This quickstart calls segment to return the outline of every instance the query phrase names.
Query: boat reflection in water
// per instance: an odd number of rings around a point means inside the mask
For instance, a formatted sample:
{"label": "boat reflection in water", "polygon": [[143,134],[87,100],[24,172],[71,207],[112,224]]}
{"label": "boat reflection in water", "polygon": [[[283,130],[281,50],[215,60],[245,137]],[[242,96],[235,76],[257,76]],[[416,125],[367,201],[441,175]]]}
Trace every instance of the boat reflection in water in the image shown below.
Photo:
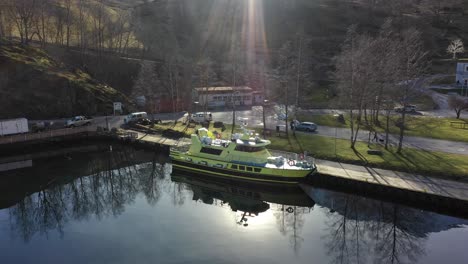
{"label": "boat reflection in water", "polygon": [[243,212],[238,223],[244,226],[248,226],[248,217],[254,217],[270,209],[270,204],[279,205],[282,210],[288,213],[293,213],[297,207],[308,208],[312,208],[315,203],[299,186],[286,185],[266,183],[250,183],[242,181],[230,180],[193,173],[177,170],[174,166],[171,176],[173,182],[181,183],[193,191],[193,201],[201,201],[206,204],[215,204],[215,199],[220,201],[220,205],[229,205],[232,211],[237,212]]}

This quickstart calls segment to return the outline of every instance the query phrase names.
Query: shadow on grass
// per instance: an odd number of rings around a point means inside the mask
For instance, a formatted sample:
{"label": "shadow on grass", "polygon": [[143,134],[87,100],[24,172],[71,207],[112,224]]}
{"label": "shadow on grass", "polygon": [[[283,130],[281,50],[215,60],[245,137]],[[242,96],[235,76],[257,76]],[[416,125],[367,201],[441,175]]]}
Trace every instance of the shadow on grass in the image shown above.
{"label": "shadow on grass", "polygon": [[369,162],[367,158],[357,150],[354,148],[352,148],[353,151],[356,156],[367,165]]}
{"label": "shadow on grass", "polygon": [[[303,153],[304,153],[304,149],[301,143],[298,139],[296,135],[297,134],[293,134],[293,139],[294,137],[295,142],[299,148],[300,152]],[[291,138],[289,136],[288,139],[288,143],[292,146]]]}

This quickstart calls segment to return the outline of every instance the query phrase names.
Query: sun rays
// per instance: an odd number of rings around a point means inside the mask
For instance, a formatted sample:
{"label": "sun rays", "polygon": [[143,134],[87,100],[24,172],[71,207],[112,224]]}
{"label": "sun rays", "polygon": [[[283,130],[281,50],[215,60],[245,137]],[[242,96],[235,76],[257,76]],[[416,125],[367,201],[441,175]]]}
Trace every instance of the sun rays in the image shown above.
{"label": "sun rays", "polygon": [[256,64],[260,61],[264,62],[266,58],[260,58],[258,54],[267,54],[268,47],[267,45],[263,9],[263,0],[215,0],[212,4],[202,32],[202,39],[201,52],[203,52],[214,43],[223,48],[223,54],[234,54],[238,58],[245,58],[245,64],[250,66]]}

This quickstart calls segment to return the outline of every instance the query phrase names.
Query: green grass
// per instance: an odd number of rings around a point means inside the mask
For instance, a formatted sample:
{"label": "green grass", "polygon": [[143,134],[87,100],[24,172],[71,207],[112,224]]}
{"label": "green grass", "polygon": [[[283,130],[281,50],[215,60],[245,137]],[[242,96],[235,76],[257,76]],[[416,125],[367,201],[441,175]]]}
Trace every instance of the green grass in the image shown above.
{"label": "green grass", "polygon": [[332,88],[326,85],[318,86],[318,85],[311,88],[309,92],[301,95],[300,104],[301,107],[310,109],[313,108],[329,108],[331,104],[332,106],[333,104],[336,99],[331,91]]}
{"label": "green grass", "polygon": [[[447,140],[456,141],[468,142],[468,129],[464,129],[458,128],[451,126],[451,122],[468,122],[468,119],[445,118],[425,117],[419,116],[415,116],[408,115],[406,118],[406,127],[405,134],[409,136],[413,136],[430,138]],[[390,124],[390,133],[395,134],[399,133],[399,128],[395,126],[396,121],[400,116],[392,116]],[[380,121],[384,122],[383,117]],[[383,131],[383,128],[379,129],[379,130]]]}
{"label": "green grass", "polygon": [[[468,118],[463,118],[459,119],[453,118],[441,118],[421,116],[406,115],[406,126],[405,135],[438,139],[456,141],[468,142],[468,129],[463,129],[451,126],[451,122],[468,122]],[[334,127],[349,128],[349,116],[345,114],[345,124],[339,123],[336,117],[330,114],[324,115],[312,115],[302,114],[297,116],[300,121],[306,121],[313,122],[319,125]],[[400,117],[400,115],[392,115],[390,122],[390,134],[399,134],[399,129],[396,125],[397,121]],[[383,115],[380,119],[382,127],[375,128],[379,131],[384,132],[385,118]],[[362,125],[360,129],[365,129]]]}
{"label": "green grass", "polygon": [[[368,147],[365,142],[356,142],[356,152],[351,149],[349,140],[330,138],[316,135],[304,134],[297,134],[295,137],[291,135],[287,139],[285,135],[281,137],[274,136],[269,138],[272,142],[270,149],[297,152],[307,151],[315,158],[339,161],[346,163],[351,163],[387,169],[417,173],[445,178],[460,179],[467,179],[468,171],[468,163],[466,155],[461,155],[427,151],[407,148],[403,149],[402,154],[397,154],[394,149],[386,150],[380,145],[371,145],[371,149],[378,149],[382,151],[384,155],[371,155],[367,154]],[[336,153],[335,150],[335,141],[336,143]]]}

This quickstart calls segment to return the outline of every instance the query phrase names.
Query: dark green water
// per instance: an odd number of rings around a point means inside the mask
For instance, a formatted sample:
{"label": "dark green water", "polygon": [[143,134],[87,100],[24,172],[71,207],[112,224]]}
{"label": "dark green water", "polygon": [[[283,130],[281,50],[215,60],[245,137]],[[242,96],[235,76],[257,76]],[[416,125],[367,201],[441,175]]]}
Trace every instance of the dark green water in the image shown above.
{"label": "dark green water", "polygon": [[387,263],[467,263],[468,221],[399,205],[323,189],[311,188],[308,195],[298,188],[289,189],[241,185],[176,173],[171,177],[172,166],[163,157],[144,151],[114,146],[113,152],[71,153],[8,165],[22,168],[0,172],[0,263]]}

